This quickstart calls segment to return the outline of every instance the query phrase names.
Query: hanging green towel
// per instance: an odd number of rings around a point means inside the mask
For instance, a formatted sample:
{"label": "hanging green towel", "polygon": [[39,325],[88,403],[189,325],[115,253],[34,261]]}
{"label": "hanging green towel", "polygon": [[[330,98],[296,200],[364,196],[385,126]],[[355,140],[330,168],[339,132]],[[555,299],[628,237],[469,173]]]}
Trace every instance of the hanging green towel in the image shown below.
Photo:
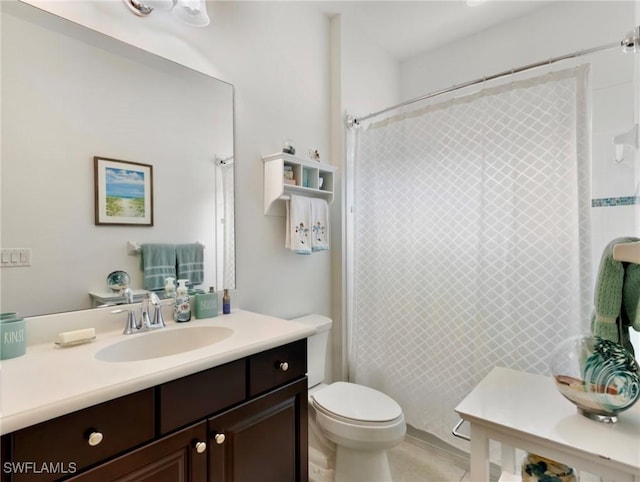
{"label": "hanging green towel", "polygon": [[603,252],[595,288],[595,309],[592,321],[592,334],[619,343],[632,353],[634,353],[629,337],[628,327],[633,327],[635,331],[640,331],[640,265],[632,263],[624,263],[613,259],[613,247],[619,243],[640,242],[640,238],[624,237],[615,239],[608,244]]}
{"label": "hanging green towel", "polygon": [[141,247],[141,262],[140,266],[143,273],[143,280],[144,288],[148,290],[156,290],[164,288],[166,277],[171,277],[176,278],[176,246],[172,244],[143,244]]}
{"label": "hanging green towel", "polygon": [[177,265],[177,271],[178,279],[185,279],[189,280],[188,285],[191,286],[202,284],[204,281],[204,246],[198,242],[191,244],[182,244],[176,246]]}

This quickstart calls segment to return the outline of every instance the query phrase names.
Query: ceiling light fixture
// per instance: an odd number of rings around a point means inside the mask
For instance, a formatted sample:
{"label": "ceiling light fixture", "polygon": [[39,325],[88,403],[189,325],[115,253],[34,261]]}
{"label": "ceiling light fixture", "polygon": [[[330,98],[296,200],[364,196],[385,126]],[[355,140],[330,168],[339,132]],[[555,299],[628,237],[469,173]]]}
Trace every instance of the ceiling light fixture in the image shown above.
{"label": "ceiling light fixture", "polygon": [[174,16],[180,20],[192,26],[205,27],[211,22],[207,12],[205,0],[147,0],[143,3],[139,0],[123,0],[129,9],[137,16],[145,17],[155,10],[171,10]]}

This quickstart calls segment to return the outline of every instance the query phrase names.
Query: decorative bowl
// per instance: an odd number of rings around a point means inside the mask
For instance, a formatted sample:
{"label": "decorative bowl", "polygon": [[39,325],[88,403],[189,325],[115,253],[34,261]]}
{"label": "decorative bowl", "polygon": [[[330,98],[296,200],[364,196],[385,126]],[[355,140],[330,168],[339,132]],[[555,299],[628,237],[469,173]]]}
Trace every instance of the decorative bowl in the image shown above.
{"label": "decorative bowl", "polygon": [[123,271],[115,271],[110,273],[107,277],[107,284],[110,289],[115,292],[119,292],[123,289],[128,287],[130,283],[130,277],[127,272]]}
{"label": "decorative bowl", "polygon": [[524,457],[522,463],[522,482],[576,482],[577,480],[574,469],[563,464],[550,459],[544,458],[535,454],[527,453]]}
{"label": "decorative bowl", "polygon": [[617,422],[617,414],[631,407],[640,397],[640,372],[637,363],[632,354],[619,344],[600,337],[581,336],[571,338],[559,345],[554,352],[551,359],[551,371],[556,387],[562,395],[576,405],[580,413],[592,419],[607,423]]}

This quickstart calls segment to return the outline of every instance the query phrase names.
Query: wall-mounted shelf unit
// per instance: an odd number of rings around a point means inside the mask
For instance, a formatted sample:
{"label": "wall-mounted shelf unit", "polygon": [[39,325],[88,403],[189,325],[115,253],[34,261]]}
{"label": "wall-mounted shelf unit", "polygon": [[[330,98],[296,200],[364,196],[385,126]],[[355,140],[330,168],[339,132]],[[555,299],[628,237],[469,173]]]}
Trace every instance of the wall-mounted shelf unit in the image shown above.
{"label": "wall-mounted shelf unit", "polygon": [[302,195],[324,199],[329,203],[333,202],[335,185],[334,178],[336,167],[330,165],[302,159],[282,152],[263,157],[264,175],[264,215],[283,215],[284,209],[278,208],[279,200],[288,200],[291,194]]}

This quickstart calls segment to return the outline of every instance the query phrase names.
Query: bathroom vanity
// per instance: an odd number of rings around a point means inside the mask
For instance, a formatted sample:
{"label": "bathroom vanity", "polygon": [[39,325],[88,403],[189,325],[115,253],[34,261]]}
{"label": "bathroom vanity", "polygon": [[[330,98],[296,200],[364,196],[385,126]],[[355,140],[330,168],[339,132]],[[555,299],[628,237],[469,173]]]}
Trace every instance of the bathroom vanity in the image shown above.
{"label": "bathroom vanity", "polygon": [[[96,343],[63,349],[55,348],[52,343],[28,347],[26,356],[3,363],[3,403],[2,432],[2,481],[39,481],[64,480],[101,482],[106,480],[157,481],[270,481],[308,481],[307,448],[307,420],[306,337],[315,331],[304,325],[246,312],[235,312],[230,315],[178,325],[173,324],[157,332],[125,336],[117,333],[98,333]],[[139,337],[209,326],[231,328],[233,335],[206,347],[167,356],[125,362],[100,360],[98,353],[114,344]],[[28,375],[47,358],[49,368],[39,367],[46,376],[32,381]],[[55,380],[62,385],[77,385],[68,395],[54,386]],[[75,362],[80,364],[73,376],[63,371]],[[20,402],[32,406],[31,410],[20,410]],[[39,401],[29,401],[34,395]]]}

